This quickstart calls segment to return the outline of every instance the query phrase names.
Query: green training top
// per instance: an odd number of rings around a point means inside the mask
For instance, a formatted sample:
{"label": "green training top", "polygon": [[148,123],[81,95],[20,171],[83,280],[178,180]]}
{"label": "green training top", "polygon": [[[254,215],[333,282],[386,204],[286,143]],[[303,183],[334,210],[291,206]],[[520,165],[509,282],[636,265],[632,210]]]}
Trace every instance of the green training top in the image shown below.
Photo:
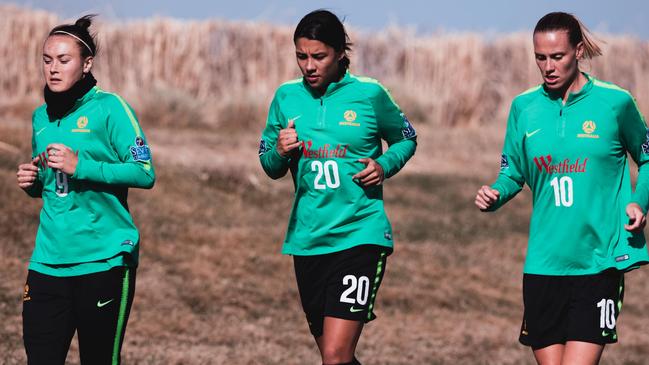
{"label": "green training top", "polygon": [[[340,81],[330,84],[323,96],[317,94],[301,79],[285,83],[277,91],[271,104],[266,127],[263,132],[259,151],[261,163],[266,173],[274,179],[284,176],[290,167],[295,187],[295,197],[282,253],[296,255],[314,255],[335,252],[364,244],[373,244],[389,247],[393,246],[391,226],[384,211],[382,186],[364,188],[351,178],[366,167],[356,160],[371,157],[382,166],[386,178],[395,175],[414,153],[416,146],[416,132],[384,87],[375,80],[346,73]],[[286,128],[290,120],[294,121],[297,134],[302,146],[289,157],[282,157],[275,147],[280,129]],[[388,141],[389,149],[382,154],[382,140]]]}
{"label": "green training top", "polygon": [[[533,196],[533,206],[527,254],[524,273],[547,275],[583,275],[599,273],[608,268],[627,270],[648,262],[649,258],[643,234],[631,234],[622,227],[629,220],[624,211],[628,203],[637,202],[646,213],[649,202],[649,170],[645,164],[649,159],[649,135],[644,121],[631,95],[623,89],[584,74],[589,80],[579,93],[570,94],[565,104],[560,96],[551,94],[541,84],[516,97],[511,107],[501,161],[501,172],[492,187],[500,192],[499,200],[491,210],[497,209],[517,194],[525,182],[530,186]],[[627,151],[640,167],[636,191],[632,194],[627,157]]]}
{"label": "green training top", "polygon": [[[35,247],[32,255],[30,268],[48,274],[65,276],[96,271],[96,267],[108,267],[118,264],[115,258],[122,253],[129,253],[134,266],[138,263],[139,235],[128,210],[127,195],[129,187],[152,188],[155,178],[149,146],[132,109],[120,96],[94,87],[78,100],[70,112],[61,119],[50,120],[44,104],[33,113],[32,156],[40,156],[38,180],[27,192],[34,197],[42,197],[43,201]],[[62,143],[78,154],[78,162],[75,173],[71,176],[47,166],[47,146],[52,143]],[[71,270],[76,263],[78,270]]]}

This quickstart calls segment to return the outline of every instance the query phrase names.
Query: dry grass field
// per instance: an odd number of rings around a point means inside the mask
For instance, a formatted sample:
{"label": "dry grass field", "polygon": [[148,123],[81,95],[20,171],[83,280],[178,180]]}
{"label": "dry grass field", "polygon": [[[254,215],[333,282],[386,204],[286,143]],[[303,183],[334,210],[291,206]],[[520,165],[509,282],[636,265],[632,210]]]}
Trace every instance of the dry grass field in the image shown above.
{"label": "dry grass field", "polygon": [[[156,19],[122,24],[98,23],[101,48],[96,75],[102,88],[122,93],[134,106],[152,146],[158,179],[153,191],[132,190],[129,202],[143,239],[136,295],[123,350],[124,364],[319,364],[320,360],[304,320],[293,275],[291,258],[279,254],[292,198],[291,180],[270,181],[258,164],[257,147],[267,105],[277,84],[296,75],[290,38],[291,29],[254,23],[196,22]],[[472,206],[476,188],[496,178],[508,104],[514,95],[539,81],[532,61],[529,35],[509,35],[488,42],[476,34],[416,36],[405,30],[392,29],[370,35],[354,30],[353,72],[380,78],[393,92],[420,135],[417,154],[400,174],[385,183],[386,207],[395,229],[396,249],[390,258],[375,310],[379,318],[367,326],[359,346],[359,359],[365,364],[532,364],[531,352],[517,343],[522,310],[521,281],[531,200],[527,190],[497,213],[483,214]],[[0,343],[0,364],[25,364],[21,335],[22,289],[38,223],[39,201],[28,198],[15,184],[15,167],[30,156],[30,112],[40,101],[39,46],[50,27],[62,21],[51,14],[0,5],[0,55],[5,71],[0,79]],[[649,273],[646,268],[628,273],[626,298],[618,328],[622,342],[606,349],[602,364],[647,364],[649,356]],[[605,56],[586,67],[600,78],[616,82],[634,93],[645,115],[649,114],[649,43],[622,37],[606,37]],[[75,343],[68,357],[69,364],[79,363]]]}

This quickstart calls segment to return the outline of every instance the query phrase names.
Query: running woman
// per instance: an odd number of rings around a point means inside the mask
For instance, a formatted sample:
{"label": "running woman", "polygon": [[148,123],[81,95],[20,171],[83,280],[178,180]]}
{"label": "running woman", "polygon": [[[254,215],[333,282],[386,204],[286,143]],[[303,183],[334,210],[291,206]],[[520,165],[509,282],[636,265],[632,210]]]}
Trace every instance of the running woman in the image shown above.
{"label": "running woman", "polygon": [[[385,88],[374,79],[356,76],[348,72],[350,43],[343,25],[336,15],[326,10],[317,10],[306,15],[298,24],[294,34],[297,63],[304,77],[280,85],[271,104],[266,126],[262,135],[259,151],[261,163],[266,173],[273,179],[282,178],[290,169],[296,192],[282,253],[293,255],[298,289],[310,330],[319,348],[324,364],[360,364],[353,355],[364,324],[374,319],[374,302],[385,270],[386,260],[393,247],[392,229],[384,211],[382,195],[382,181],[396,174],[416,151],[416,132]],[[383,154],[381,140],[388,142],[389,148]]]}
{"label": "running woman", "polygon": [[97,49],[94,38],[89,31],[93,16],[84,16],[72,24],[60,25],[51,30],[43,46],[43,71],[46,85],[44,91],[45,104],[34,110],[32,122],[32,161],[19,166],[17,174],[18,185],[31,197],[42,198],[43,204],[34,250],[30,261],[23,299],[23,338],[29,364],[64,364],[73,334],[78,334],[81,364],[119,364],[122,343],[134,293],[140,236],[128,210],[127,195],[129,187],[152,188],[155,178],[149,146],[132,109],[120,96],[100,90],[91,72]]}
{"label": "running woman", "polygon": [[[571,14],[557,12],[547,14],[538,21],[533,34],[535,58],[544,82],[514,98],[510,111],[498,178],[492,186],[481,186],[474,202],[483,212],[496,210],[516,195],[526,182],[533,193],[533,208],[523,282],[524,314],[519,342],[531,347],[538,364],[598,364],[605,344],[617,342],[616,324],[622,304],[624,289],[624,273],[649,261],[643,230],[649,198],[649,137],[644,119],[630,93],[614,84],[601,81],[579,70],[580,62],[601,55],[601,50],[591,38],[586,28]],[[635,193],[631,189],[627,152],[640,167]]]}

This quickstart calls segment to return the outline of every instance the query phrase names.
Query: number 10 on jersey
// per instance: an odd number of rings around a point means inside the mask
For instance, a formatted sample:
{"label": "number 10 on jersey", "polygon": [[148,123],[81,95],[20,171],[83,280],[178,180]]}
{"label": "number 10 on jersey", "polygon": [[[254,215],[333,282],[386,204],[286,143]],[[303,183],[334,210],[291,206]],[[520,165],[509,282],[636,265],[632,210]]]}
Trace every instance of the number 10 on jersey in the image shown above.
{"label": "number 10 on jersey", "polygon": [[555,206],[559,207],[561,206],[568,207],[572,206],[573,202],[573,183],[572,179],[568,176],[564,176],[560,178],[555,177],[550,181],[550,185],[553,187],[554,191],[555,202]]}
{"label": "number 10 on jersey", "polygon": [[[333,160],[328,160],[323,162],[318,160],[311,161],[311,171],[317,172],[314,181],[314,188],[320,190],[328,188],[334,189],[340,187],[340,181],[337,162]],[[323,176],[324,178],[324,184],[323,181]]]}

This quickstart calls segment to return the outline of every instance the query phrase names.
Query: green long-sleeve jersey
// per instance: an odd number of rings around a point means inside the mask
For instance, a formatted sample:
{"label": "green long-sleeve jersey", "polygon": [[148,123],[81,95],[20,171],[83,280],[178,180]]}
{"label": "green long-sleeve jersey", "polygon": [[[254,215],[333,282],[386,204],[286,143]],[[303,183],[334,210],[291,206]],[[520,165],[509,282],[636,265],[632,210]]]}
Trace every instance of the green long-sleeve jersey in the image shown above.
{"label": "green long-sleeve jersey", "polygon": [[[628,203],[637,202],[646,213],[649,200],[649,135],[643,118],[632,96],[626,91],[612,84],[603,82],[585,74],[588,81],[579,93],[570,94],[564,105],[562,98],[551,94],[541,85],[527,91],[515,98],[511,107],[501,161],[501,172],[492,187],[500,192],[499,200],[491,209],[496,209],[516,195],[527,182],[533,194],[533,210],[531,220],[527,255],[524,267],[524,273],[547,275],[584,275],[598,273],[609,268],[627,270],[649,261],[644,235],[628,233],[623,226],[629,220],[624,211]],[[640,167],[635,193],[632,193],[627,152]]]}
{"label": "green long-sleeve jersey", "polygon": [[[33,130],[32,145],[33,156],[40,156],[39,170],[37,182],[27,191],[32,197],[42,197],[43,203],[34,251],[31,258],[32,266],[39,267],[62,265],[74,265],[108,260],[124,252],[129,254],[136,264],[139,248],[139,235],[128,210],[127,197],[128,187],[152,188],[155,178],[149,146],[132,109],[120,96],[94,87],[75,103],[72,110],[61,119],[50,120],[44,104],[35,110],[32,121]],[[49,168],[47,146],[52,143],[60,143],[69,147],[78,155],[78,163],[74,174],[70,176],[57,169]]]}
{"label": "green long-sleeve jersey", "polygon": [[[416,146],[416,132],[385,88],[375,80],[346,73],[340,81],[329,85],[324,95],[318,95],[301,79],[285,83],[277,91],[271,104],[266,126],[263,132],[259,151],[261,163],[266,173],[273,179],[281,178],[290,169],[295,187],[294,201],[282,253],[296,255],[315,255],[341,251],[361,244],[373,244],[389,247],[393,246],[392,229],[384,210],[382,186],[363,187],[351,177],[364,169],[365,165],[357,160],[364,158],[372,158],[381,165],[387,178],[396,174],[414,153]],[[293,120],[301,147],[289,156],[283,158],[275,148],[280,129],[287,128],[289,122]],[[389,148],[383,153],[382,140],[387,141]]]}

